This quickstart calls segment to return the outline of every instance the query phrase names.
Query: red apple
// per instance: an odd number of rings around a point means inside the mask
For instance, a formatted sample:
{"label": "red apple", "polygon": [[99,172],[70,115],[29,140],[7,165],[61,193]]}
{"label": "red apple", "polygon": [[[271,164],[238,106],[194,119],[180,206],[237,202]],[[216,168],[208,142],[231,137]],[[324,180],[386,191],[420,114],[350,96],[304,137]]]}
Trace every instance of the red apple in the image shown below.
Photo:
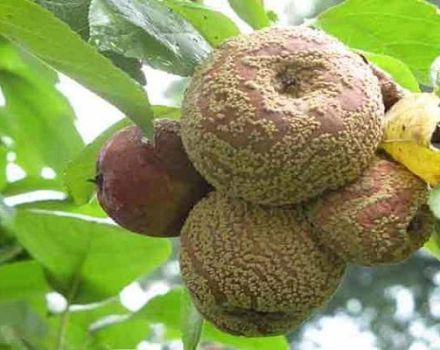
{"label": "red apple", "polygon": [[97,163],[97,172],[98,200],[103,208],[111,218],[121,226],[131,231],[151,236],[167,237],[178,236],[188,214],[192,207],[208,192],[210,188],[206,181],[198,174],[187,157],[180,138],[180,126],[178,122],[164,119],[155,122],[155,136],[153,142],[145,138],[140,128],[133,126],[128,127],[115,134],[103,147],[100,152]]}

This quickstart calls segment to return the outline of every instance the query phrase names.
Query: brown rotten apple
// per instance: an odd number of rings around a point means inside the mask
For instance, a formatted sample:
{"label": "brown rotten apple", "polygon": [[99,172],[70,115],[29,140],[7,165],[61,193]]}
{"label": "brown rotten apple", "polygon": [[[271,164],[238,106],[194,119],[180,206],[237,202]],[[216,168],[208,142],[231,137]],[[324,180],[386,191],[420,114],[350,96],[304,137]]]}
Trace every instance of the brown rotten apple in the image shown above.
{"label": "brown rotten apple", "polygon": [[391,107],[404,97],[406,93],[404,89],[395,82],[391,76],[379,68],[373,65],[371,65],[372,70],[378,79],[380,84],[383,101],[386,113]]}
{"label": "brown rotten apple", "polygon": [[331,249],[346,261],[363,265],[373,265],[389,263],[397,263],[406,259],[424,244],[432,232],[434,219],[427,205],[428,188],[424,182],[398,163],[377,157],[367,171],[358,179],[342,189],[326,193],[322,196],[307,204],[310,221],[316,229],[316,236],[323,244]]}
{"label": "brown rotten apple", "polygon": [[104,146],[101,151],[97,163],[97,171],[98,199],[102,207],[113,220],[123,227],[131,231],[148,235],[165,237],[178,236],[181,228],[190,210],[209,190],[209,186],[193,167],[187,157],[182,145],[180,137],[180,127],[178,121],[160,120],[155,123],[154,143],[144,137],[140,128],[133,126],[128,127],[115,134]]}
{"label": "brown rotten apple", "polygon": [[185,94],[182,119],[182,140],[189,156],[196,168],[214,187],[233,197],[238,197],[254,203],[274,206],[297,203],[319,195],[326,190],[339,188],[359,177],[370,163],[382,137],[384,110],[379,83],[369,66],[360,57],[334,38],[320,31],[304,27],[264,29],[251,34],[235,37],[216,50],[210,58],[197,69]]}
{"label": "brown rotten apple", "polygon": [[229,197],[223,193],[217,191],[211,193],[193,208],[182,230],[180,264],[184,281],[198,310],[218,328],[232,334],[248,336],[264,336],[285,334],[296,328],[319,308],[326,303],[339,285],[346,266],[345,262],[329,249],[315,241],[310,224],[306,220],[302,205],[285,208],[265,207]]}

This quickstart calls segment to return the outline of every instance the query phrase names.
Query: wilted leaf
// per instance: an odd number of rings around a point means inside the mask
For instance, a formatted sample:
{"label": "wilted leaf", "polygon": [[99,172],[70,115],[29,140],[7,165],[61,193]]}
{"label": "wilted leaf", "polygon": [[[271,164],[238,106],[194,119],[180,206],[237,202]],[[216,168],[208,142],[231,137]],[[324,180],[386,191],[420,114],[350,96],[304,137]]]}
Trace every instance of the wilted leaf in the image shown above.
{"label": "wilted leaf", "polygon": [[438,185],[440,181],[440,98],[432,94],[424,93],[408,95],[394,105],[390,111],[386,114],[385,123],[385,131],[384,140],[382,146],[394,159],[403,164],[410,170],[431,185],[434,186]]}

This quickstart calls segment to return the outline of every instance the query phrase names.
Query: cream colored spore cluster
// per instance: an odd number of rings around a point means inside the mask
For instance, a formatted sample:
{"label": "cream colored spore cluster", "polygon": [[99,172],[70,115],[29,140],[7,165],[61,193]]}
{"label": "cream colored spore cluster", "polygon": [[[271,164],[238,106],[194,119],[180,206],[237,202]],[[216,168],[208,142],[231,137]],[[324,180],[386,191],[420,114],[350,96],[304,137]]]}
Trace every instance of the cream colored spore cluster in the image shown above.
{"label": "cream colored spore cluster", "polygon": [[232,39],[215,51],[211,58],[197,70],[185,95],[183,104],[182,127],[182,138],[189,157],[199,172],[215,187],[231,196],[241,198],[254,203],[269,205],[280,205],[297,203],[315,196],[328,189],[336,189],[359,176],[369,164],[382,136],[382,120],[384,109],[379,85],[369,66],[358,55],[353,53],[337,40],[319,31],[304,27],[272,28]]}
{"label": "cream colored spore cluster", "polygon": [[376,157],[369,168],[359,179],[340,190],[329,192],[307,204],[309,220],[315,227],[315,234],[322,244],[330,248],[346,261],[362,265],[373,265],[395,263],[405,260],[425,243],[433,230],[434,218],[427,205],[428,193],[427,185],[421,180],[402,166],[389,160]]}
{"label": "cream colored spore cluster", "polygon": [[311,229],[300,206],[293,208],[268,208],[231,198],[219,192],[214,192],[197,204],[188,218],[181,235],[181,267],[183,278],[197,306],[204,316],[222,329],[231,333],[249,336],[284,334],[298,326],[317,308],[323,305],[333,293],[339,284],[346,264],[333,253],[313,240]]}
{"label": "cream colored spore cluster", "polygon": [[187,153],[197,169],[214,187],[214,191],[196,205],[189,214],[181,233],[181,249],[180,262],[183,279],[198,310],[217,327],[229,333],[246,336],[264,336],[284,334],[296,328],[329,300],[340,283],[348,262],[369,265],[398,262],[405,259],[425,242],[432,228],[432,215],[426,207],[427,186],[404,168],[389,160],[375,157],[383,131],[385,93],[390,85],[379,81],[368,62],[333,38],[319,31],[303,27],[268,29],[232,39],[215,51],[211,58],[197,70],[186,92],[183,107],[181,136]]}

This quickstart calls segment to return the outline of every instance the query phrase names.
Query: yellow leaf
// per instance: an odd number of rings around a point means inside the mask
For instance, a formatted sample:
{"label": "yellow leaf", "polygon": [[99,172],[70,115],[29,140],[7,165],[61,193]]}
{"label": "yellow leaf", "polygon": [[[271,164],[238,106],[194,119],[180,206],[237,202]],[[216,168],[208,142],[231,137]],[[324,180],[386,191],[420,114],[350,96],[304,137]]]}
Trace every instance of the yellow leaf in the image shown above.
{"label": "yellow leaf", "polygon": [[427,93],[416,93],[407,95],[392,107],[385,117],[385,129],[384,140],[381,147],[392,156],[397,161],[403,164],[410,170],[428,183],[433,186],[440,184],[440,98],[433,94]]}

